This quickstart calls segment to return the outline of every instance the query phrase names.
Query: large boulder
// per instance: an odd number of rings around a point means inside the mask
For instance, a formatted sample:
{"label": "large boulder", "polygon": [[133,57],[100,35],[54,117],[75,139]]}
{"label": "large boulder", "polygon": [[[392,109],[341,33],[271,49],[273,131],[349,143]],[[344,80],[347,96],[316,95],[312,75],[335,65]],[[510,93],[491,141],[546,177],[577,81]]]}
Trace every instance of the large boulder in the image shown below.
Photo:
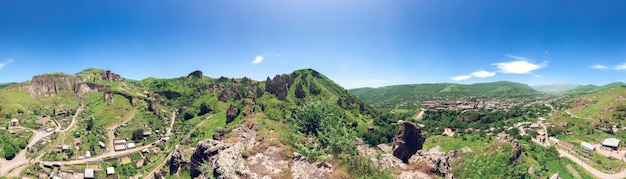
{"label": "large boulder", "polygon": [[420,150],[414,155],[409,159],[409,165],[416,166],[420,166],[417,168],[422,168],[422,169],[426,168],[426,172],[434,174],[449,179],[454,178],[453,176],[451,164],[454,160],[454,156],[457,152],[453,150],[446,155],[446,153],[442,151],[440,147],[436,146],[428,150]]}
{"label": "large boulder", "polygon": [[175,175],[182,166],[188,162],[186,158],[182,149],[181,150],[177,144],[172,154],[171,158],[169,162],[170,170],[170,175]]}
{"label": "large boulder", "polygon": [[232,104],[231,104],[229,108],[227,109],[226,118],[226,123],[229,123],[233,121],[238,116],[239,112],[240,112],[238,107],[236,105]]}
{"label": "large boulder", "polygon": [[203,75],[202,71],[198,70],[197,70],[193,72],[188,75],[188,77],[193,77],[202,78],[203,76]]}
{"label": "large boulder", "polygon": [[513,146],[514,154],[510,159],[510,161],[511,163],[518,159],[520,157],[522,150],[521,145],[518,140],[507,134],[503,134],[503,135],[495,140],[494,143],[509,143]]}
{"label": "large boulder", "polygon": [[291,167],[291,171],[292,173],[291,177],[295,179],[323,179],[328,178],[324,175],[332,171],[332,165],[326,162],[318,162],[311,164],[306,160],[308,159],[295,151],[293,154],[293,163]]}
{"label": "large boulder", "polygon": [[393,145],[392,150],[394,156],[400,159],[405,163],[408,163],[410,157],[414,155],[418,150],[422,149],[422,146],[425,140],[421,133],[421,129],[413,123],[409,122],[403,122],[401,121],[397,123],[402,127],[395,136],[393,140]]}
{"label": "large boulder", "polygon": [[109,70],[106,70],[108,71],[102,73],[101,76],[101,80],[108,81],[123,81],[123,77],[122,79],[121,76],[117,74],[113,73]]}

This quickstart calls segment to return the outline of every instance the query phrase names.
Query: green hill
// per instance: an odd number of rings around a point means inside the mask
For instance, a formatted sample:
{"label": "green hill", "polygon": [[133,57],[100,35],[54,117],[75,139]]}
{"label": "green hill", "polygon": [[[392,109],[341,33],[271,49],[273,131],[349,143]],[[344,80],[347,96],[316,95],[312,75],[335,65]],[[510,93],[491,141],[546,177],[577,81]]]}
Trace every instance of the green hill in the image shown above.
{"label": "green hill", "polygon": [[348,90],[349,92],[366,102],[384,108],[392,108],[401,103],[409,101],[412,102],[420,100],[430,100],[442,98],[444,99],[465,96],[490,96],[505,95],[528,94],[534,94],[538,92],[526,84],[524,84],[506,81],[497,81],[499,82],[468,84],[470,85],[446,83],[422,84],[397,85],[375,88],[360,88]]}
{"label": "green hill", "polygon": [[613,82],[615,83],[606,84],[608,85],[598,86],[589,84],[587,85],[581,85],[573,89],[565,91],[565,93],[570,94],[583,94],[600,92],[600,91],[615,87],[622,87],[626,86],[626,84],[622,82]]}

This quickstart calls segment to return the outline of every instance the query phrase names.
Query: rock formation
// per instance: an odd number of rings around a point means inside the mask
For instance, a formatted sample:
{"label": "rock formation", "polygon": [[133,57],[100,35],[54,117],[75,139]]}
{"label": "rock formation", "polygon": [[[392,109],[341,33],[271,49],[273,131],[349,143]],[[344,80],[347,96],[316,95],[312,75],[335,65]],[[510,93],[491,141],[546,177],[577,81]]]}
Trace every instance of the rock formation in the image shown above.
{"label": "rock formation", "polygon": [[188,77],[193,77],[202,78],[203,76],[203,75],[202,71],[198,70],[197,70],[193,72],[188,75]]}
{"label": "rock formation", "polygon": [[422,149],[422,146],[425,140],[421,133],[421,129],[417,127],[414,123],[408,122],[404,122],[400,121],[397,125],[401,125],[401,128],[396,135],[393,140],[393,145],[392,149],[393,151],[393,155],[400,159],[405,163],[409,163],[408,162],[411,156],[415,154],[418,150]]}
{"label": "rock formation", "polygon": [[223,131],[222,133],[222,129],[223,128],[220,127],[216,128],[216,129],[213,135],[213,139],[216,140],[220,141],[223,140],[224,136]]}
{"label": "rock formation", "polygon": [[272,94],[276,95],[279,100],[283,100],[287,97],[288,91],[288,87],[292,85],[294,81],[294,79],[288,75],[278,75],[273,78],[274,79],[267,78],[266,81],[266,91]]}
{"label": "rock formation", "polygon": [[229,123],[233,121],[238,115],[240,111],[239,110],[236,105],[232,104],[231,104],[227,111],[226,116],[226,123]]}
{"label": "rock formation", "polygon": [[187,159],[185,158],[183,150],[179,148],[178,144],[175,148],[175,149],[172,154],[171,158],[169,162],[170,170],[170,175],[174,175],[178,173],[178,171],[182,165],[186,164],[187,163]]}
{"label": "rock formation", "polygon": [[65,91],[74,91],[73,86],[74,79],[72,76],[63,74],[47,74],[45,75],[34,76],[31,81],[26,87],[27,92],[32,96],[39,95],[54,95],[60,92]]}
{"label": "rock formation", "polygon": [[291,168],[292,176],[290,177],[301,179],[299,178],[314,179],[321,179],[326,178],[325,173],[332,171],[332,165],[325,162],[317,162],[312,164],[308,163],[307,158],[296,152],[293,152],[293,164]]}
{"label": "rock formation", "polygon": [[207,140],[199,142],[191,158],[190,165],[190,173],[192,178],[200,177],[203,173],[200,166],[207,161],[211,164],[213,171],[211,172],[203,172],[212,174],[216,178],[258,178],[258,176],[253,176],[253,175],[245,164],[245,161],[242,156],[242,152],[244,151],[244,145],[238,142],[233,144],[228,144],[218,140],[207,139]]}
{"label": "rock formation", "polygon": [[152,111],[155,115],[160,116],[161,116],[161,114],[157,107],[157,103],[153,101],[151,102],[150,103],[150,111]]}
{"label": "rock formation", "polygon": [[123,80],[120,75],[113,73],[109,70],[107,70],[107,71],[101,74],[101,80],[108,81],[123,81]]}
{"label": "rock formation", "polygon": [[514,156],[511,157],[510,161],[511,163],[518,159],[520,157],[522,150],[521,146],[518,140],[507,134],[506,134],[501,137],[497,138],[494,142],[495,143],[510,143],[513,147],[514,152]]}
{"label": "rock formation", "polygon": [[[455,158],[456,151],[453,150],[449,151],[447,155],[443,152],[439,146],[435,146],[429,150],[420,150],[414,155],[409,159],[409,165],[426,165],[429,170],[427,172],[449,179],[454,178],[453,175],[451,165]],[[423,166],[419,167],[422,168],[426,168]]]}

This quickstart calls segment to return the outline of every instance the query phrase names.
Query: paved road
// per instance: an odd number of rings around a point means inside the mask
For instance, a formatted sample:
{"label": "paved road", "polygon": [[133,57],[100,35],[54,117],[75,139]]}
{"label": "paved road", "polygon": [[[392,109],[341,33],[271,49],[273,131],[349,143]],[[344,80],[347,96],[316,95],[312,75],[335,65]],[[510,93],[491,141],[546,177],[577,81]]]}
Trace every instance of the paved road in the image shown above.
{"label": "paved road", "polygon": [[576,157],[572,155],[567,152],[557,148],[558,153],[559,151],[560,156],[569,158],[571,160],[579,165],[590,173],[596,177],[604,179],[619,179],[626,178],[626,170],[623,170],[622,172],[614,174],[609,174],[601,172],[590,166],[585,163]]}

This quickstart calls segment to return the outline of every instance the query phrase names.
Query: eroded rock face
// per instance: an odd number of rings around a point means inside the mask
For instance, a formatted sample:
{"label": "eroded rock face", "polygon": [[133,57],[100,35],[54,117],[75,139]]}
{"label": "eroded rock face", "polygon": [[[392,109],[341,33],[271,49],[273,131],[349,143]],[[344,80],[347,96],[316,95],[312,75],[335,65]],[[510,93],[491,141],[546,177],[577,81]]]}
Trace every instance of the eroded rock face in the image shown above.
{"label": "eroded rock face", "polygon": [[123,80],[120,75],[113,73],[109,70],[105,71],[107,72],[102,73],[101,78],[101,80],[108,81],[123,81]]}
{"label": "eroded rock face", "polygon": [[325,173],[332,171],[332,165],[325,162],[317,162],[312,164],[308,163],[307,158],[296,152],[293,152],[293,164],[291,168],[292,174],[291,178],[300,179],[326,179]]}
{"label": "eroded rock face", "polygon": [[157,103],[153,101],[150,104],[150,111],[152,111],[155,115],[160,116],[161,116],[161,112],[159,111],[157,107]]}
{"label": "eroded rock face", "polygon": [[454,178],[453,176],[451,164],[454,160],[454,156],[457,152],[453,150],[447,154],[443,152],[439,146],[435,146],[429,150],[420,150],[414,155],[409,159],[409,165],[425,165],[429,168],[429,172],[449,179]]}
{"label": "eroded rock face", "polygon": [[290,163],[282,158],[285,158],[280,154],[281,150],[280,148],[274,146],[270,146],[262,153],[258,153],[248,158],[248,163],[249,167],[261,175],[266,176],[281,173],[285,169],[289,167],[288,164]]}
{"label": "eroded rock face", "polygon": [[394,144],[392,148],[394,156],[402,160],[404,163],[408,163],[411,156],[415,154],[418,150],[422,149],[422,146],[425,140],[421,133],[421,129],[417,127],[414,123],[408,122],[401,122],[397,125],[401,125],[401,129],[398,132],[394,138],[393,142]]}
{"label": "eroded rock face", "polygon": [[513,162],[519,158],[521,154],[522,150],[521,146],[518,140],[507,134],[501,137],[497,138],[494,142],[495,143],[510,143],[513,147],[514,152],[514,156],[511,157],[510,162]]}
{"label": "eroded rock face", "polygon": [[244,145],[239,142],[232,144],[228,144],[218,140],[207,139],[207,140],[199,142],[191,158],[190,165],[190,173],[192,178],[198,178],[202,177],[203,172],[201,169],[201,165],[206,162],[210,163],[213,170],[208,172],[204,170],[204,173],[210,173],[216,178],[258,178],[258,175],[251,173],[245,163],[245,161],[242,156],[242,152],[244,151]]}
{"label": "eroded rock face", "polygon": [[184,157],[184,153],[181,148],[180,150],[178,144],[173,152],[173,153],[169,162],[170,170],[170,175],[175,175],[178,171],[182,165],[186,164],[188,162],[185,156]]}
{"label": "eroded rock face", "polygon": [[217,127],[213,135],[213,139],[216,140],[220,141],[223,140],[224,136],[223,131],[222,133],[222,128],[218,127],[218,129]]}
{"label": "eroded rock face", "polygon": [[291,76],[287,75],[278,75],[273,78],[274,79],[267,78],[266,81],[266,91],[272,94],[276,95],[279,100],[283,100],[287,97],[288,91],[288,87],[292,85],[294,81],[294,80]]}
{"label": "eroded rock face", "polygon": [[26,86],[27,91],[31,96],[40,95],[54,95],[60,92],[65,91],[74,91],[73,86],[74,79],[70,75],[60,74],[48,74],[44,75],[34,76],[31,81],[30,85]]}
{"label": "eroded rock face", "polygon": [[236,105],[232,104],[231,104],[227,111],[226,118],[226,123],[229,123],[233,121],[238,116],[239,112],[239,110]]}
{"label": "eroded rock face", "polygon": [[203,75],[202,71],[198,70],[197,70],[193,72],[188,75],[188,77],[193,77],[202,78],[203,76]]}

